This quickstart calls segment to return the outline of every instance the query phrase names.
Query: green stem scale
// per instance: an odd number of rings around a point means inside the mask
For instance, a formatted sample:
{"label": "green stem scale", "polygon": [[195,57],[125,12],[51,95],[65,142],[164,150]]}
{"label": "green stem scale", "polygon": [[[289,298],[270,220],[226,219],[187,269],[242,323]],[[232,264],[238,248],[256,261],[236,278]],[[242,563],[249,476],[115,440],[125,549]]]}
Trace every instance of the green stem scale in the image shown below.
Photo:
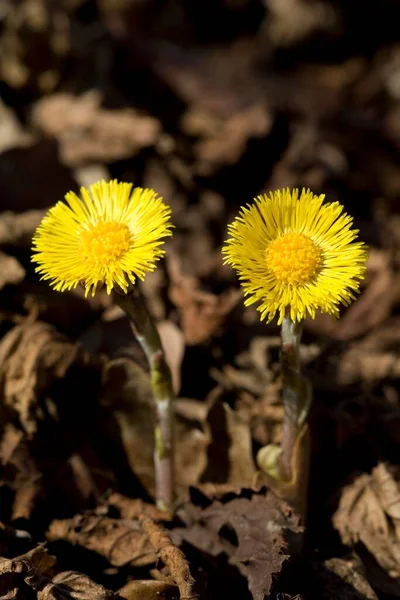
{"label": "green stem scale", "polygon": [[143,296],[138,285],[131,285],[126,293],[115,293],[116,301],[129,317],[134,335],[140,344],[145,354],[149,364],[154,400],[154,456],[155,478],[155,492],[157,507],[163,510],[167,510],[171,507],[174,497],[173,446],[173,401],[174,397],[170,370],[166,360],[160,337],[153,319],[148,310]]}

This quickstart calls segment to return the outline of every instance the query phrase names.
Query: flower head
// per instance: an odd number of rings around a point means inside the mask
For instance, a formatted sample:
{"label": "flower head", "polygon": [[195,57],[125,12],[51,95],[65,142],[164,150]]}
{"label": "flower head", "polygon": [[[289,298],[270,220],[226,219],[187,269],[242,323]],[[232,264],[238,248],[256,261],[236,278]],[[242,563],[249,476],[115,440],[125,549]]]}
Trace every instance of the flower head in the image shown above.
{"label": "flower head", "polygon": [[33,238],[33,252],[32,261],[38,263],[37,270],[58,292],[75,288],[80,282],[85,286],[85,296],[91,291],[93,296],[99,285],[105,283],[108,295],[115,286],[126,292],[129,282],[134,283],[137,277],[143,279],[146,272],[155,270],[155,262],[165,253],[160,247],[163,243],[163,238],[171,235],[170,210],[152,189],[132,188],[132,185],[114,180],[109,182],[102,181],[91,185],[89,189],[81,188],[81,198],[71,191],[65,197],[66,203],[60,200],[44,217]]}
{"label": "flower head", "polygon": [[309,190],[303,190],[299,198],[298,190],[286,189],[257,197],[255,203],[243,208],[228,229],[230,236],[223,249],[224,262],[230,264],[237,271],[246,295],[246,306],[259,301],[258,309],[261,313],[261,318],[271,321],[278,312],[280,324],[286,315],[294,321],[301,321],[308,314],[314,318],[316,309],[338,317],[340,304],[348,305],[355,297],[353,293],[358,290],[359,282],[364,276],[367,251],[363,242],[355,242],[359,230],[352,229],[352,217],[343,212],[343,207],[337,202],[323,204],[324,195],[316,196]]}

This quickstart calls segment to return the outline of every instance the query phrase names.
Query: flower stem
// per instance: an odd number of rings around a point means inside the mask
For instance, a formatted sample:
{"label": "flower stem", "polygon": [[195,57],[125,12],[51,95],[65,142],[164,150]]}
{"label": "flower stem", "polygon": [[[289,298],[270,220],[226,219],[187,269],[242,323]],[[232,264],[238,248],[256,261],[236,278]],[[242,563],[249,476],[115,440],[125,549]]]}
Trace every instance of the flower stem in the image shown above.
{"label": "flower stem", "polygon": [[282,322],[281,337],[281,368],[283,387],[282,399],[283,397],[284,414],[281,444],[280,467],[281,478],[287,481],[291,481],[294,475],[292,471],[294,447],[309,410],[310,396],[307,392],[306,383],[300,372],[299,347],[303,326],[303,322],[294,322],[289,317],[285,317]]}
{"label": "flower stem", "polygon": [[173,406],[173,393],[171,373],[166,360],[160,337],[153,319],[148,310],[143,296],[138,285],[131,285],[126,293],[115,292],[114,296],[116,301],[130,318],[131,326],[134,334],[141,346],[149,363],[154,400],[154,456],[155,478],[155,495],[158,508],[166,511],[170,508],[174,498],[173,445],[173,423],[174,419]]}

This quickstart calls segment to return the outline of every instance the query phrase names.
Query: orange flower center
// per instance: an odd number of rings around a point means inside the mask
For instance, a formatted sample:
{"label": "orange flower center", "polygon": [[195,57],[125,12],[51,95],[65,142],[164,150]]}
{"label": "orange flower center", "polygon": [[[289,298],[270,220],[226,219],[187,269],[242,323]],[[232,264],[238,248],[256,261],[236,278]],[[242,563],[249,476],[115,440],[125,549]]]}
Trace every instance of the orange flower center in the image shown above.
{"label": "orange flower center", "polygon": [[113,222],[104,222],[100,221],[88,230],[82,232],[79,250],[80,258],[84,263],[90,267],[101,266],[105,267],[120,259],[123,254],[129,250],[131,239],[131,234],[129,228],[124,224]]}
{"label": "orange flower center", "polygon": [[290,232],[282,235],[270,243],[266,249],[265,253],[268,268],[274,273],[276,279],[290,285],[300,285],[310,282],[314,278],[321,266],[322,262],[322,253],[316,244],[309,238],[301,233]]}

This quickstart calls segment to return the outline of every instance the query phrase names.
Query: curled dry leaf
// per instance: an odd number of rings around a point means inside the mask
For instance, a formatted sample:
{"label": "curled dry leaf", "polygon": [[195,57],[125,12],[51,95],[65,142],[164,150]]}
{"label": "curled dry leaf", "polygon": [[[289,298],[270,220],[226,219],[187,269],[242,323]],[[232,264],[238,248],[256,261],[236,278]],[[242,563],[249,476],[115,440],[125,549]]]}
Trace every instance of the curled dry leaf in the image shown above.
{"label": "curled dry leaf", "polygon": [[157,324],[157,327],[165,353],[167,362],[170,368],[175,393],[178,393],[181,385],[181,366],[184,354],[185,346],[184,336],[180,328],[171,321],[165,320]]}
{"label": "curled dry leaf", "polygon": [[5,151],[14,147],[30,145],[31,137],[29,134],[25,133],[14,112],[0,99],[0,153]]}
{"label": "curled dry leaf", "polygon": [[87,359],[86,355],[78,345],[70,342],[62,335],[58,333],[50,326],[41,322],[31,323],[27,322],[14,328],[0,341],[0,388],[4,407],[15,412],[23,429],[31,436],[37,429],[37,420],[41,418],[41,395],[51,384],[65,376],[69,368],[76,362],[86,363]]}
{"label": "curled dry leaf", "polygon": [[201,477],[202,481],[218,483],[227,483],[236,488],[251,486],[256,470],[252,454],[252,441],[250,429],[250,422],[243,410],[241,415],[227,404],[229,394],[225,397],[222,388],[217,387],[210,394],[208,398],[209,410],[207,416],[207,423],[210,433],[210,441],[207,452],[207,466]]}
{"label": "curled dry leaf", "polygon": [[400,361],[398,350],[400,339],[400,318],[394,318],[387,321],[375,329],[361,340],[355,343],[346,351],[341,355],[338,362],[337,371],[338,382],[343,385],[350,385],[362,381],[373,383],[387,378],[398,379],[400,376]]}
{"label": "curled dry leaf", "polygon": [[390,470],[383,462],[373,469],[372,474],[364,474],[358,477],[343,490],[338,509],[333,517],[333,524],[338,531],[344,544],[351,545],[361,542],[374,557],[377,562],[387,573],[392,579],[400,579],[400,483],[394,477]]}
{"label": "curled dry leaf", "polygon": [[25,270],[16,258],[12,257],[0,252],[0,290],[9,285],[15,285],[19,283],[24,280],[25,274]]}
{"label": "curled dry leaf", "polygon": [[51,524],[47,533],[47,539],[52,542],[62,540],[73,544],[77,544],[106,558],[112,566],[120,567],[127,564],[138,567],[155,563],[156,556],[147,536],[140,527],[136,521],[109,518],[105,516],[89,515],[78,515],[71,519],[61,520],[54,520]]}
{"label": "curled dry leaf", "polygon": [[147,580],[133,580],[129,582],[118,591],[118,596],[126,600],[179,600],[180,596],[178,586],[163,581]]}
{"label": "curled dry leaf", "polygon": [[200,134],[202,138],[195,146],[195,151],[197,162],[195,169],[197,174],[201,176],[210,176],[217,172],[226,165],[233,165],[237,163],[245,152],[250,139],[265,137],[269,133],[272,120],[267,107],[263,104],[254,104],[239,111],[226,119],[219,119],[216,115],[201,110],[197,106],[184,115],[182,129],[192,135]]}
{"label": "curled dry leaf", "polygon": [[118,596],[92,580],[86,575],[73,571],[66,571],[58,574],[38,591],[37,600],[117,600]]}
{"label": "curled dry leaf", "polygon": [[143,148],[155,145],[158,139],[160,131],[160,124],[157,119],[142,115],[132,109],[109,110],[101,108],[101,95],[95,91],[91,91],[80,97],[65,93],[60,93],[45,97],[38,101],[33,110],[32,117],[33,125],[40,129],[45,135],[54,137],[59,141],[61,158],[62,162],[69,166],[76,167],[89,162],[108,162],[130,157],[136,154]]}
{"label": "curled dry leaf", "polygon": [[385,252],[371,249],[369,253],[368,266],[368,274],[366,286],[356,302],[351,305],[339,322],[334,322],[328,315],[318,314],[315,320],[307,321],[307,329],[325,334],[335,339],[348,340],[370,332],[372,328],[384,322],[390,315],[393,306],[399,297],[400,278],[395,275],[388,256]]}
{"label": "curled dry leaf", "polygon": [[314,565],[314,569],[316,573],[316,596],[321,600],[336,600],[339,598],[346,600],[378,600],[378,597],[368,582],[366,577],[365,570],[359,558],[353,556],[347,559],[333,558],[326,560],[321,564]]}
{"label": "curled dry leaf", "polygon": [[126,455],[132,470],[140,480],[146,489],[153,493],[154,487],[153,447],[154,443],[152,403],[153,399],[149,374],[139,365],[132,360],[125,358],[118,358],[108,362],[104,369],[103,380],[103,402],[112,407],[117,422],[120,429],[120,435]]}
{"label": "curled dry leaf", "polygon": [[[283,563],[300,550],[303,529],[299,524],[299,518],[286,503],[278,498],[273,492],[257,493],[250,490],[242,490],[240,494],[232,492],[218,499],[212,500],[202,497],[201,504],[187,503],[177,512],[187,527],[175,529],[174,533],[203,552],[215,557],[225,554],[230,564],[236,566],[242,575],[247,578],[248,586],[254,600],[262,600],[270,593],[272,584],[279,576]],[[209,504],[203,509],[205,503]]]}
{"label": "curled dry leaf", "polygon": [[[171,519],[171,515],[167,511],[159,510],[155,505],[145,504],[141,499],[133,499],[113,491],[108,497],[106,501],[106,506],[116,508],[119,512],[120,517],[125,520],[133,520],[138,518],[144,511],[153,519],[159,521],[168,521]],[[99,510],[103,510],[102,505]]]}
{"label": "curled dry leaf", "polygon": [[[35,597],[39,600],[110,600],[117,599],[116,595],[93,581],[86,575],[71,571],[61,572],[52,577],[53,569],[57,558],[48,554],[46,549],[41,545],[25,554],[11,559],[0,558],[0,597],[5,600],[27,600]],[[33,591],[37,591],[37,596],[33,596]]]}
{"label": "curled dry leaf", "polygon": [[30,210],[20,214],[7,211],[0,214],[0,245],[6,245],[20,247],[27,247],[31,245],[32,237],[33,233],[39,225],[45,213],[43,210]]}
{"label": "curled dry leaf", "polygon": [[[119,426],[121,438],[127,457],[133,471],[149,493],[154,494],[153,435],[153,399],[149,374],[139,365],[129,358],[119,358],[109,361],[104,370],[103,388],[104,392],[103,402],[112,407],[114,414]],[[209,433],[204,418],[199,418],[182,414],[178,409],[176,421],[176,483],[178,488],[186,490],[188,486],[197,484],[206,464],[206,453],[209,442]]]}
{"label": "curled dry leaf", "polygon": [[176,260],[170,258],[168,265],[170,278],[170,284],[169,295],[171,300],[179,310],[183,332],[187,343],[191,345],[200,344],[208,340],[219,331],[238,304],[242,296],[241,290],[228,289],[219,296],[199,289],[199,283],[197,279],[183,274]]}
{"label": "curled dry leaf", "polygon": [[28,595],[28,590],[25,586],[35,587],[36,581],[44,576],[54,565],[56,561],[55,557],[48,554],[46,549],[41,545],[26,553],[14,558],[8,559],[0,557],[0,598],[9,599],[29,598],[33,596]]}
{"label": "curled dry leaf", "polygon": [[179,588],[180,596],[182,600],[196,600],[197,595],[194,589],[194,580],[190,572],[188,563],[182,551],[176,547],[165,530],[145,513],[138,518],[142,529],[146,533],[151,544],[157,554],[168,568],[173,580]]}

